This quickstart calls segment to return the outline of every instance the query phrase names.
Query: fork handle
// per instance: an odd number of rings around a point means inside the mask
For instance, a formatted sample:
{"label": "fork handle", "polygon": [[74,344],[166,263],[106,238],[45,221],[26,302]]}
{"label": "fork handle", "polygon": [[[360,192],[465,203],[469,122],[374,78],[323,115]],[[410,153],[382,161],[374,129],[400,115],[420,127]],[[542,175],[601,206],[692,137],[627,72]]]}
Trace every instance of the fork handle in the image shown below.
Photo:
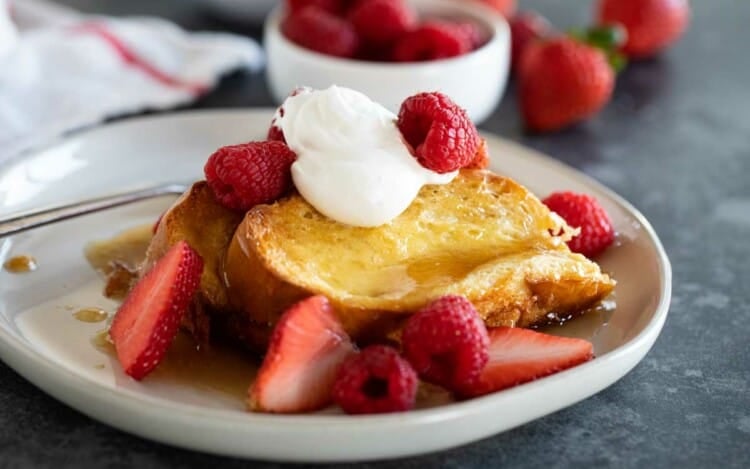
{"label": "fork handle", "polygon": [[0,220],[0,238],[54,223],[120,206],[167,195],[174,195],[183,193],[188,187],[181,184],[166,184],[149,188],[126,192],[45,209],[27,212]]}

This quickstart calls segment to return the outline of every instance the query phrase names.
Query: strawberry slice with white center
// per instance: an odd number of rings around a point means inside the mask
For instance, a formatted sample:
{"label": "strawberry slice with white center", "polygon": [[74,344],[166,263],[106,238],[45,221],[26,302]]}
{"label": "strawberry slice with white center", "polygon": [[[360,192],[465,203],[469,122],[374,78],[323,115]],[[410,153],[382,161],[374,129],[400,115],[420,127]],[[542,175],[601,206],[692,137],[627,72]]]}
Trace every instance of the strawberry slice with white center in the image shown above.
{"label": "strawberry slice with white center", "polygon": [[593,347],[590,342],[580,339],[555,336],[526,329],[501,327],[488,330],[490,341],[489,353],[490,357],[477,380],[468,384],[460,392],[465,397],[473,397],[504,389],[544,377],[588,361],[593,358]]}
{"label": "strawberry slice with white center", "polygon": [[172,247],[134,287],[116,313],[109,332],[114,343],[118,359],[125,373],[137,380],[142,379],[158,365],[178,331],[179,325],[191,302],[193,297],[199,286],[203,265],[203,261],[199,254],[184,241],[180,241]]}
{"label": "strawberry slice with white center", "polygon": [[328,300],[322,296],[313,296],[299,302],[288,309],[279,320],[272,334],[266,355],[256,378],[249,391],[249,405],[252,410],[279,413],[297,413],[317,410],[331,403],[333,386],[338,368],[356,349],[336,317]]}

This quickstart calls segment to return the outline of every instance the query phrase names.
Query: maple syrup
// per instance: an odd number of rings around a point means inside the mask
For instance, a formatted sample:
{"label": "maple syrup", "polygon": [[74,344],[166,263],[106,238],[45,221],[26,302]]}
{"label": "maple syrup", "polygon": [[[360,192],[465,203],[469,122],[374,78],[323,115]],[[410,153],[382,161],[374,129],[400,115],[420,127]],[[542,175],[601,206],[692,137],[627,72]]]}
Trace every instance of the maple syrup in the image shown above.
{"label": "maple syrup", "polygon": [[73,313],[73,317],[78,320],[82,322],[95,323],[105,321],[109,317],[109,313],[101,309],[97,308],[82,308]]}
{"label": "maple syrup", "polygon": [[[256,374],[257,364],[254,358],[239,351],[219,344],[206,348],[200,348],[186,332],[179,332],[161,362],[148,376],[147,380],[165,382],[218,392],[245,401],[248,389]],[[92,339],[92,343],[99,351],[116,358],[116,351],[107,329],[98,332]]]}
{"label": "maple syrup", "polygon": [[91,342],[94,347],[103,352],[109,355],[115,356],[115,350],[114,345],[109,335],[108,327],[100,330],[92,337]]}
{"label": "maple syrup", "polygon": [[109,239],[90,242],[85,248],[84,253],[86,258],[92,267],[104,275],[108,275],[119,265],[135,271],[140,264],[145,258],[146,252],[152,237],[152,225],[148,224],[128,229]]}
{"label": "maple syrup", "polygon": [[257,370],[257,363],[253,357],[240,351],[221,344],[213,344],[209,347],[198,347],[195,341],[186,333],[180,332],[169,348],[164,359],[151,374],[152,379],[163,380],[196,388],[216,391],[245,401],[248,389],[254,378]]}
{"label": "maple syrup", "polygon": [[7,259],[3,265],[3,268],[7,271],[15,274],[32,272],[37,269],[38,265],[34,257],[27,255],[20,255]]}

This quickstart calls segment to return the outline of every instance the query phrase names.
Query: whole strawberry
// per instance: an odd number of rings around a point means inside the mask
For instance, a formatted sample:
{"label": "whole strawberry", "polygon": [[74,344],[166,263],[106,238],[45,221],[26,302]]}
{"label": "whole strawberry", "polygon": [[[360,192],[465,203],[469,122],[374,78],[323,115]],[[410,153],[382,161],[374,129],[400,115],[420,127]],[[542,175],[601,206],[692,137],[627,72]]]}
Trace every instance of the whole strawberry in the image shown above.
{"label": "whole strawberry", "polygon": [[625,54],[632,58],[646,58],[654,55],[676,41],[683,34],[689,22],[690,8],[687,0],[601,0],[598,4],[597,18],[600,24],[620,24],[627,30],[627,40],[622,49]]}
{"label": "whole strawberry", "polygon": [[603,51],[571,37],[559,37],[554,39],[536,42],[529,45],[522,58],[519,70],[520,92],[520,106],[525,125],[531,130],[540,132],[557,130],[587,118],[598,112],[610,100],[615,80],[615,73]]}
{"label": "whole strawberry", "polygon": [[511,59],[512,67],[515,71],[519,67],[521,57],[528,45],[535,41],[543,38],[549,36],[552,30],[551,26],[547,19],[535,12],[530,11],[519,13],[510,20],[511,36]]}
{"label": "whole strawberry", "polygon": [[516,10],[517,4],[517,0],[484,0],[482,1],[498,11],[506,18],[512,18]]}
{"label": "whole strawberry", "polygon": [[611,221],[607,213],[593,196],[566,191],[553,193],[542,201],[546,206],[560,216],[572,227],[580,229],[580,234],[568,242],[568,246],[573,252],[577,252],[589,257],[594,257],[602,252],[614,242],[615,234]]}

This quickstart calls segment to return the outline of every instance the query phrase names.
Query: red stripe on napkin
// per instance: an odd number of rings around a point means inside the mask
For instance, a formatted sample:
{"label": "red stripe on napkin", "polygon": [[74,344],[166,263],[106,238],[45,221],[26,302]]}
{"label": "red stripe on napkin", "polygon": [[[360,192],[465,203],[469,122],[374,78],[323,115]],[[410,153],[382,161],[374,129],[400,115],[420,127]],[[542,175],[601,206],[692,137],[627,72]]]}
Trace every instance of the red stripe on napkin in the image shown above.
{"label": "red stripe on napkin", "polygon": [[129,47],[102,24],[100,23],[86,23],[77,26],[72,30],[76,32],[91,33],[96,35],[110,45],[125,63],[140,70],[162,84],[170,87],[186,89],[196,95],[200,95],[208,91],[209,87],[203,84],[186,82],[169,75],[158,69],[138,55]]}

